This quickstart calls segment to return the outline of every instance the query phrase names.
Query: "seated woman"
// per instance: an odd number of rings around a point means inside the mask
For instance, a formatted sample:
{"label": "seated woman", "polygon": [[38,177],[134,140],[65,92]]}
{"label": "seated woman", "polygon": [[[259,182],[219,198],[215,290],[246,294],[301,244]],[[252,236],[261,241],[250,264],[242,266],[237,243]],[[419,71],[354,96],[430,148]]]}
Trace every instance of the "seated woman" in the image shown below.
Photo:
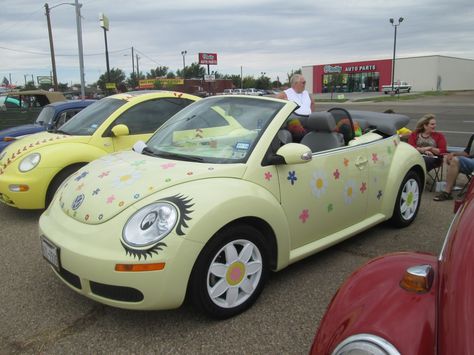
{"label": "seated woman", "polygon": [[417,123],[415,130],[410,135],[408,139],[408,143],[415,147],[423,156],[426,166],[427,172],[438,166],[442,163],[442,155],[446,153],[446,140],[443,134],[435,131],[436,125],[435,115],[431,114],[426,114]]}

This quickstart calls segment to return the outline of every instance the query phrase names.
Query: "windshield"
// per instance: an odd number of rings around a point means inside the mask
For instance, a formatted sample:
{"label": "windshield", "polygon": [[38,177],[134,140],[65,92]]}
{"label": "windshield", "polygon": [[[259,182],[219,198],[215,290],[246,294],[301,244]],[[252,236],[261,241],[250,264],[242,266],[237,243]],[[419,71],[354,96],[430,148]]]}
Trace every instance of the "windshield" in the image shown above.
{"label": "windshield", "polygon": [[49,106],[45,106],[41,111],[35,122],[36,124],[45,125],[49,125],[52,121],[54,117],[55,113],[55,111],[53,107]]}
{"label": "windshield", "polygon": [[113,98],[104,98],[90,105],[78,113],[58,129],[62,133],[73,135],[92,135],[112,113],[116,111],[118,108],[127,103],[127,101]]}
{"label": "windshield", "polygon": [[245,162],[266,127],[284,105],[284,103],[274,101],[221,96],[199,101],[192,104],[175,115],[153,135],[147,143],[147,148],[143,153],[176,159],[217,163],[232,163]]}

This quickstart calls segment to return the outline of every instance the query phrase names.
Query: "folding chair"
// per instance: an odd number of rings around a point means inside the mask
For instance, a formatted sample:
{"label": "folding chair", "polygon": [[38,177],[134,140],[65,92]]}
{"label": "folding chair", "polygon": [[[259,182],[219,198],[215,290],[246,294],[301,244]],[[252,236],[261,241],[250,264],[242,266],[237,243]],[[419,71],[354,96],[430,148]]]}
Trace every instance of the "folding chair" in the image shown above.
{"label": "folding chair", "polygon": [[[474,156],[474,144],[473,146],[474,138],[474,134],[472,134],[464,151],[470,156]],[[465,175],[467,181],[466,182],[459,191],[458,196],[462,196],[465,193],[470,181],[474,174],[474,171],[467,174],[462,174]]]}
{"label": "folding chair", "polygon": [[437,183],[443,181],[444,164],[444,160],[442,155],[438,156],[437,155],[437,159],[435,167],[428,172],[427,176],[429,180],[429,191],[432,192],[435,188]]}

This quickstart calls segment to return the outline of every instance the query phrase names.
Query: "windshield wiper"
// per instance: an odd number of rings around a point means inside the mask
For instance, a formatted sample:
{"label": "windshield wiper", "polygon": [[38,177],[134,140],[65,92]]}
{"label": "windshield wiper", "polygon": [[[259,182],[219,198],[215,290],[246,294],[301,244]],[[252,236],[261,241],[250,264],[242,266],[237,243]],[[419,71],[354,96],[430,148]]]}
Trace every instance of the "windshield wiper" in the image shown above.
{"label": "windshield wiper", "polygon": [[204,160],[203,158],[194,156],[184,155],[177,154],[171,153],[163,153],[159,152],[161,153],[155,153],[156,156],[164,158],[180,160],[187,161],[203,162]]}
{"label": "windshield wiper", "polygon": [[142,150],[141,153],[145,155],[152,156],[158,156],[154,151],[149,148],[150,147],[145,146]]}

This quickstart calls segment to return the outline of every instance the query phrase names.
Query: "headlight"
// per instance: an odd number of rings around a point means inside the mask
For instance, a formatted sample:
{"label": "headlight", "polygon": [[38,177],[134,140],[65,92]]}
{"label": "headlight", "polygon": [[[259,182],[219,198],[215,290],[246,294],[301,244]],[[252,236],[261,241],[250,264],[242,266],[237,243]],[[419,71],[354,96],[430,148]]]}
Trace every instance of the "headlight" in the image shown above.
{"label": "headlight", "polygon": [[358,334],[347,338],[337,346],[331,355],[400,355],[399,351],[391,344],[383,338],[370,334]]}
{"label": "headlight", "polygon": [[22,172],[27,172],[31,170],[36,167],[39,163],[41,159],[41,155],[38,153],[32,153],[26,157],[20,162],[19,166],[19,170]]}
{"label": "headlight", "polygon": [[174,206],[165,202],[156,202],[141,209],[129,218],[122,232],[123,239],[129,246],[142,247],[155,243],[163,238],[170,233],[176,224],[178,216],[178,212]]}

